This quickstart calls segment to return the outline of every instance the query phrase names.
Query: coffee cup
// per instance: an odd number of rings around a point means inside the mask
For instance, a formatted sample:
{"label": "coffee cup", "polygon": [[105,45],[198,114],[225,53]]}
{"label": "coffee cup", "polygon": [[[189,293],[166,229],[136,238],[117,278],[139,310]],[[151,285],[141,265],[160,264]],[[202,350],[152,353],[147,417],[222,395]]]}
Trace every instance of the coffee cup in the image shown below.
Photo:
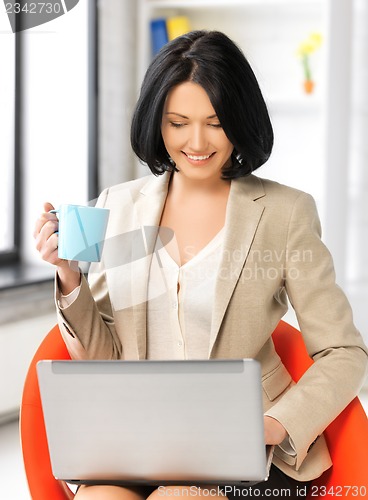
{"label": "coffee cup", "polygon": [[109,215],[109,209],[85,206],[66,204],[62,204],[57,211],[56,209],[49,212],[57,214],[59,220],[58,241],[58,254],[59,258],[69,260],[89,262],[99,262],[101,258]]}

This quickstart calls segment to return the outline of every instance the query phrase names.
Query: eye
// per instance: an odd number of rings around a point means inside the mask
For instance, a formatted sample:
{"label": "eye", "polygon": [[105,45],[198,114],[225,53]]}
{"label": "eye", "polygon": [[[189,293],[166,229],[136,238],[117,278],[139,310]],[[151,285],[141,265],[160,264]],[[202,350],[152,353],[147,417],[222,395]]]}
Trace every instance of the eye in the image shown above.
{"label": "eye", "polygon": [[171,124],[169,125],[175,128],[180,128],[186,125],[184,124],[186,123],[172,122],[168,122]]}
{"label": "eye", "polygon": [[221,123],[211,123],[208,125],[214,128],[222,128],[222,127]]}

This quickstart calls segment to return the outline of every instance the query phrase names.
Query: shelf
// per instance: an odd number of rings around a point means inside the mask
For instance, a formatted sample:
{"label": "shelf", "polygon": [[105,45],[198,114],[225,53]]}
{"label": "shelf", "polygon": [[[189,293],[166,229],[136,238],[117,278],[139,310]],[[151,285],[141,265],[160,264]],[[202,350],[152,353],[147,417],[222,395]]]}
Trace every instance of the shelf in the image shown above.
{"label": "shelf", "polygon": [[272,7],[272,6],[292,8],[297,7],[305,7],[309,8],[313,6],[324,6],[327,2],[327,0],[146,0],[146,5],[152,8],[191,8],[195,9],[208,8],[222,8],[227,9],[230,7]]}
{"label": "shelf", "polygon": [[323,111],[323,103],[321,95],[304,95],[302,94],[289,97],[283,96],[270,96],[264,95],[267,106],[270,112],[275,114],[280,112],[289,114],[296,113],[318,113]]}

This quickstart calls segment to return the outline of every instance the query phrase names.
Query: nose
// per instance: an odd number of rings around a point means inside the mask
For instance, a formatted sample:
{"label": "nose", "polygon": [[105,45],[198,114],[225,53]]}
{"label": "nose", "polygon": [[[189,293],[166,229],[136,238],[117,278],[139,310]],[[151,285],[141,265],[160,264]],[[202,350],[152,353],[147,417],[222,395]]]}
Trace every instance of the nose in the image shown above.
{"label": "nose", "polygon": [[200,124],[196,125],[193,125],[189,139],[188,145],[192,152],[206,152],[208,143],[205,127]]}

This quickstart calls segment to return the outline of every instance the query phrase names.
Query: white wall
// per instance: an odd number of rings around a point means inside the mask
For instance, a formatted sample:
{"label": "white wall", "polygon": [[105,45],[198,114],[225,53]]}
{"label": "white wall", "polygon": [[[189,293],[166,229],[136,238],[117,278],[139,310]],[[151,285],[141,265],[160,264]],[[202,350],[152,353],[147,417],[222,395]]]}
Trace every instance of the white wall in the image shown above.
{"label": "white wall", "polygon": [[2,325],[0,325],[0,380],[2,381],[0,385],[0,424],[2,419],[16,416],[20,404],[25,377],[30,363],[36,350],[48,331],[55,325],[55,312],[49,314],[31,318],[22,319],[18,321]]}
{"label": "white wall", "polygon": [[368,85],[368,3],[364,0],[354,0],[354,26],[352,72],[352,103],[350,149],[349,162],[348,207],[347,257],[347,290],[353,309],[355,321],[368,345],[368,317],[367,313],[368,295],[368,267],[366,262],[368,251],[368,173],[367,165],[368,151],[368,97],[367,93]]}
{"label": "white wall", "polygon": [[136,18],[136,4],[130,0],[101,0],[99,4],[99,160],[99,190],[115,184],[135,178],[135,162],[130,145],[130,125],[132,112],[136,97]]}

